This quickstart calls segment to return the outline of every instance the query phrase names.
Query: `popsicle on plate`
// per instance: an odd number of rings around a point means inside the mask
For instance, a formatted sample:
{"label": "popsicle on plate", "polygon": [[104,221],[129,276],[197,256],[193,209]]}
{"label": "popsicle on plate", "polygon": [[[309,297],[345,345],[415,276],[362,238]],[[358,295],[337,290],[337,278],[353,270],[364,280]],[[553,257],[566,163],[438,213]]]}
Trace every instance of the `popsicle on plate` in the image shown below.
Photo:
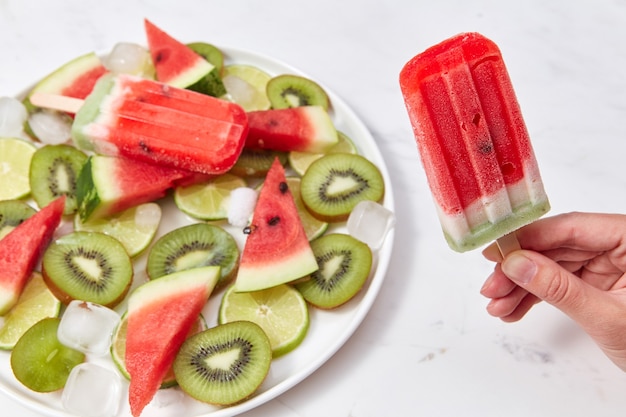
{"label": "popsicle on plate", "polygon": [[248,129],[248,120],[245,111],[237,104],[192,91],[177,88],[158,82],[134,76],[107,74],[99,79],[90,95],[83,101],[62,97],[33,94],[30,101],[35,105],[60,109],[76,113],[72,129],[72,138],[77,147],[104,155],[123,156],[151,163],[207,174],[221,174],[230,169],[238,158],[243,148]]}
{"label": "popsicle on plate", "polygon": [[462,253],[497,239],[501,239],[520,227],[535,220],[548,211],[550,207],[526,127],[507,71],[499,49],[492,41],[477,33],[463,33],[446,40],[417,55],[405,65],[400,74],[400,85],[419,151],[445,236],[451,248]]}

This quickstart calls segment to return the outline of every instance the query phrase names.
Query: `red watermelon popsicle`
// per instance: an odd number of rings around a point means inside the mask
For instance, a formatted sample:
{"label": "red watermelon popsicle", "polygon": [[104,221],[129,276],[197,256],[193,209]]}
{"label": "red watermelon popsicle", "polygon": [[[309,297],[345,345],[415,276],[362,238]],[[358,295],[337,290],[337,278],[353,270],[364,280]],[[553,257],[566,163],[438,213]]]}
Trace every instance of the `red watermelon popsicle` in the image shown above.
{"label": "red watermelon popsicle", "polygon": [[50,107],[76,113],[72,129],[72,138],[77,147],[105,155],[122,156],[160,165],[207,174],[221,174],[230,169],[238,158],[243,148],[248,129],[248,120],[245,111],[237,104],[192,91],[173,87],[166,84],[134,76],[108,74],[99,79],[90,95],[83,101],[57,96],[52,98],[42,94],[34,94],[31,98],[32,103],[41,107]]}
{"label": "red watermelon popsicle", "polygon": [[400,72],[400,85],[423,164],[445,236],[451,248],[460,252],[470,250],[496,239],[509,239],[514,230],[535,220],[548,211],[550,207],[524,121],[507,71],[498,47],[490,40],[477,33],[464,33],[443,41],[411,59]]}

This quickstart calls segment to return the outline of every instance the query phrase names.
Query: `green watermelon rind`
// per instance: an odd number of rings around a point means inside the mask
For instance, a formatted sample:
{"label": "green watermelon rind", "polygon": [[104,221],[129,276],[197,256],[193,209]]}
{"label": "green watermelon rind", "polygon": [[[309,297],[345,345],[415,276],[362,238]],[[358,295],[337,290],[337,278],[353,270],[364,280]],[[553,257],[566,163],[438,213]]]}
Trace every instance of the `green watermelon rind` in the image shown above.
{"label": "green watermelon rind", "polygon": [[35,85],[29,94],[30,95],[34,92],[60,93],[65,89],[72,85],[75,80],[81,76],[103,65],[98,55],[94,52],[90,52],[75,58],[60,67],[48,75]]}

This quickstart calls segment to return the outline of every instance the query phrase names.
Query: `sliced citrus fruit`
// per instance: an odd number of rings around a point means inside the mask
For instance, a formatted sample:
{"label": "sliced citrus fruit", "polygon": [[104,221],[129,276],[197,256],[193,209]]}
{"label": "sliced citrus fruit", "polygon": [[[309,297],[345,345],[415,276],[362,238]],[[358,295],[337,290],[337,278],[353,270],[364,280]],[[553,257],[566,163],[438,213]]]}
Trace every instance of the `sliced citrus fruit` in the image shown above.
{"label": "sliced citrus fruit", "polygon": [[[121,319],[120,323],[112,337],[112,341],[110,350],[112,359],[124,377],[130,380],[130,376],[125,365],[126,339],[128,322],[126,313],[124,314]],[[164,378],[160,388],[166,388],[176,385],[176,380],[172,369],[170,369]],[[195,334],[207,328],[207,324],[202,316],[200,316],[195,325],[191,330],[189,335]]]}
{"label": "sliced citrus fruit", "polygon": [[[296,173],[302,176],[313,162],[323,156],[325,154],[291,151],[288,155],[289,164]],[[348,153],[352,154],[357,153],[357,148],[349,137],[342,132],[338,131],[338,143],[330,148],[327,153]]]}
{"label": "sliced citrus fruit", "polygon": [[222,80],[232,100],[241,105],[246,111],[265,110],[270,108],[270,102],[266,92],[266,87],[268,82],[272,77],[264,71],[254,66],[242,64],[226,65],[222,76]]}
{"label": "sliced citrus fruit", "polygon": [[245,180],[237,175],[226,173],[204,183],[187,186],[180,186],[175,189],[174,196],[174,200],[178,208],[185,213],[195,218],[203,220],[220,220],[228,218],[228,206],[231,191],[237,188],[246,186]]}
{"label": "sliced citrus fruit", "polygon": [[0,138],[0,200],[18,199],[30,194],[29,174],[30,162],[36,148],[33,144],[25,140],[16,138]]}
{"label": "sliced citrus fruit", "polygon": [[309,241],[311,241],[325,233],[328,228],[329,223],[323,221],[318,219],[311,214],[304,204],[301,197],[300,188],[301,179],[297,177],[288,177],[287,180],[288,185],[293,197],[305,232]]}
{"label": "sliced citrus fruit", "polygon": [[0,349],[5,349],[9,350],[13,348],[19,339],[29,328],[42,319],[50,317],[57,317],[59,314],[61,303],[49,290],[39,272],[34,272],[31,278],[26,285],[16,304],[4,317],[4,322],[0,328]]}
{"label": "sliced citrus fruit", "polygon": [[299,292],[288,284],[284,284],[264,290],[249,292],[235,292],[232,285],[223,296],[220,306],[218,319],[220,324],[242,320],[254,322],[262,328],[269,338],[274,358],[283,355],[293,350],[305,339],[309,326],[309,315],[307,303]]}
{"label": "sliced citrus fruit", "polygon": [[78,215],[75,216],[74,224],[75,230],[80,231],[98,232],[106,234],[119,240],[132,258],[142,252],[150,243],[154,237],[160,223],[162,214],[160,206],[156,203],[145,203],[128,209],[110,217],[89,220],[83,223]]}

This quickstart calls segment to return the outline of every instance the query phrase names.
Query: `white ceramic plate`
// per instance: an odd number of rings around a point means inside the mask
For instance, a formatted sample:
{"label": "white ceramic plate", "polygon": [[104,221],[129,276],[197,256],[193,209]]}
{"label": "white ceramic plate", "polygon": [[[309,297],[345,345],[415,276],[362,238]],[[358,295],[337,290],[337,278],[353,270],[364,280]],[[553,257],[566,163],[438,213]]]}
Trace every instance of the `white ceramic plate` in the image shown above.
{"label": "white ceramic plate", "polygon": [[[311,308],[310,329],[303,343],[294,351],[273,361],[268,377],[253,397],[242,403],[228,407],[218,407],[200,403],[185,396],[183,401],[158,410],[152,403],[145,410],[141,417],[178,415],[212,417],[234,416],[254,408],[280,395],[303,380],[333,356],[342,345],[349,339],[368,313],[383,283],[392,251],[394,236],[393,229],[388,235],[382,247],[374,253],[374,262],[371,276],[362,291],[348,303],[333,311],[324,311]],[[385,179],[386,191],[383,204],[387,209],[394,211],[393,194],[388,171],[374,139],[365,126],[344,101],[324,86],[332,102],[331,115],[337,128],[348,135],[356,144],[360,153],[377,165]],[[68,416],[61,405],[61,393],[40,394],[28,390],[15,379],[10,368],[10,352],[0,352],[0,391],[28,407],[48,416]],[[272,75],[287,73],[307,75],[279,61],[250,52],[231,48],[223,48],[227,64],[235,63],[255,65]],[[170,199],[164,199],[163,204],[163,221],[155,239],[174,228],[191,222],[178,210]],[[217,324],[217,314],[221,293],[212,294],[203,314],[209,326]],[[136,282],[141,281],[145,275],[145,255],[135,260]],[[102,358],[88,358],[88,360],[116,370],[114,363],[107,356]],[[243,232],[223,224],[225,229],[229,230],[243,247]],[[131,416],[125,396],[121,403],[118,416]],[[333,226],[332,230],[346,232],[345,225]],[[118,308],[121,314],[125,307],[122,303]],[[126,380],[123,389],[127,390]]]}

